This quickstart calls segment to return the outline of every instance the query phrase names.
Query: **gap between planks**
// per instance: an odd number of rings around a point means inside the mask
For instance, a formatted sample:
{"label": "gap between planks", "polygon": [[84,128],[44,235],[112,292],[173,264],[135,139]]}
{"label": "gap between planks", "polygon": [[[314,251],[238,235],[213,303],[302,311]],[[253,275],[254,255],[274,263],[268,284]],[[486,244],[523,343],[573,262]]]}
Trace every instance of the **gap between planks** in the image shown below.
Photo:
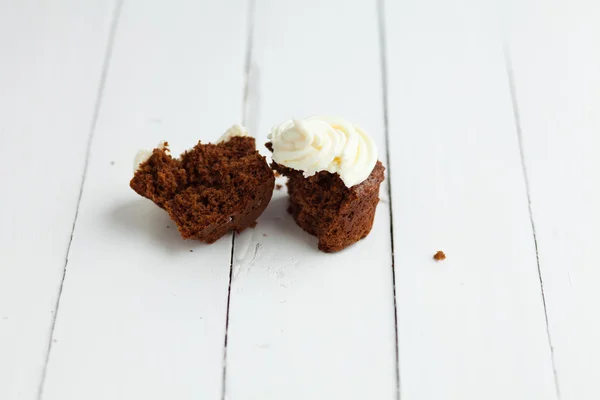
{"label": "gap between planks", "polygon": [[67,246],[64,265],[55,305],[49,334],[44,363],[42,370],[37,396],[38,400],[42,399],[45,381],[52,348],[53,338],[63,290],[71,247],[78,218],[84,187],[89,165],[89,161],[95,130],[103,97],[114,44],[124,0],[116,0],[116,2],[108,35],[102,68],[96,95],[96,99],[89,131],[85,157],[82,177],[69,241]]}
{"label": "gap between planks", "polygon": [[[254,30],[255,0],[248,0],[248,6],[246,22],[247,26],[246,38],[246,45],[244,69],[244,80],[242,110],[242,126],[246,126],[248,119],[248,105],[250,97],[250,80],[252,57]],[[226,305],[225,328],[223,351],[222,393],[221,400],[226,400],[227,358],[228,335],[230,310],[231,290],[235,250],[235,242],[236,234],[234,230],[232,234],[229,278]]]}
{"label": "gap between planks", "polygon": [[391,259],[391,270],[393,294],[394,328],[395,339],[396,383],[396,398],[400,400],[400,379],[398,322],[396,287],[394,239],[394,228],[393,207],[391,183],[391,166],[390,143],[390,138],[388,118],[388,97],[387,52],[386,32],[385,15],[385,7],[384,0],[377,0],[377,9],[379,36],[379,44],[381,75],[384,129],[385,134],[387,172],[387,185],[390,227]]}
{"label": "gap between planks", "polygon": [[535,221],[533,216],[530,189],[529,177],[525,160],[525,154],[518,101],[514,78],[514,74],[510,52],[510,46],[505,38],[503,45],[503,49],[505,65],[511,100],[518,142],[521,164],[525,186],[530,224],[532,231],[537,267],[538,276],[540,285],[540,292],[542,297],[547,339],[550,352],[554,382],[557,399],[561,400],[561,393],[555,361],[554,349],[551,336],[542,274],[541,269]]}

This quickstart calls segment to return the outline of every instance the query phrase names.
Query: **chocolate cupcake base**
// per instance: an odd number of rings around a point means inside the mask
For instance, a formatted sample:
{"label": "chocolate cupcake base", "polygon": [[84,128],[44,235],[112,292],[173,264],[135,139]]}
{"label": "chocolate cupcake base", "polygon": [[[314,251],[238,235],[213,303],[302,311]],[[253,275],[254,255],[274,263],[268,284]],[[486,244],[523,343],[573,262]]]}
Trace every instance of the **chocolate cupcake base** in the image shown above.
{"label": "chocolate cupcake base", "polygon": [[333,174],[326,171],[322,171],[308,178],[304,177],[302,171],[295,170],[273,162],[272,168],[288,178],[287,184],[289,197],[288,211],[302,229],[318,238],[318,248],[325,252],[337,252],[366,237],[372,228],[377,205],[379,201],[379,187],[384,178],[384,166],[378,161],[368,178],[361,183],[349,188],[345,186],[338,174]]}
{"label": "chocolate cupcake base", "polygon": [[140,165],[130,183],[131,188],[142,196],[148,198],[167,211],[184,239],[194,239],[208,243],[212,243],[232,230],[239,232],[256,224],[256,220],[262,213],[270,201],[274,186],[274,176],[265,159],[256,151],[254,137],[233,137],[229,141],[217,144],[199,144],[178,159],[170,157],[167,149],[155,148],[149,159]]}

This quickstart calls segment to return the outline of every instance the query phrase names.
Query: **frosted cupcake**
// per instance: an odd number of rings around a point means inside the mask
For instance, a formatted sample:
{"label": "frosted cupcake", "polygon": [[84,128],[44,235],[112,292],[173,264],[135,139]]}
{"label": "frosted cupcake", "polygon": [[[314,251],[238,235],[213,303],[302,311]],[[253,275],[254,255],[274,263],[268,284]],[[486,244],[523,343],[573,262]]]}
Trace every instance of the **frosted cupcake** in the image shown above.
{"label": "frosted cupcake", "polygon": [[371,231],[379,198],[379,187],[384,178],[384,167],[378,159],[377,150],[371,137],[358,126],[338,117],[322,116],[316,116],[298,120],[290,120],[275,126],[269,136],[270,141],[266,147],[272,151],[272,168],[288,178],[289,205],[288,210],[302,229],[318,238],[318,248],[325,252],[337,252],[366,237]]}

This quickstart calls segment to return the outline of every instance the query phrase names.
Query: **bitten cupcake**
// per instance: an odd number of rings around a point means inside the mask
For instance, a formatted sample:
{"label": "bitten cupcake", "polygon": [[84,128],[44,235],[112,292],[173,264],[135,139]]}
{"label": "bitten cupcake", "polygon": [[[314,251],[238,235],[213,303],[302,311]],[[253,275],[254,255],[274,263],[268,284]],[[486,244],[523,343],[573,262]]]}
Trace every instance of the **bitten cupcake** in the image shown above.
{"label": "bitten cupcake", "polygon": [[170,155],[167,142],[163,142],[153,151],[140,151],[135,161],[133,178],[130,183],[131,188],[140,195],[149,199],[165,210],[176,224],[182,237],[212,243],[231,231],[240,232],[246,228],[255,226],[256,221],[270,201],[274,186],[274,176],[265,159],[256,150],[254,138],[248,136],[242,127],[234,125],[214,144],[198,144],[192,149],[182,154],[180,158],[174,158]]}
{"label": "bitten cupcake", "polygon": [[377,149],[371,137],[358,126],[338,117],[322,116],[314,116],[308,118],[283,122],[272,129],[267,146],[272,152],[272,168],[288,178],[289,205],[288,210],[302,229],[318,238],[318,248],[325,252],[337,252],[366,237],[371,231],[379,198],[379,187],[384,178],[384,167],[378,159]]}

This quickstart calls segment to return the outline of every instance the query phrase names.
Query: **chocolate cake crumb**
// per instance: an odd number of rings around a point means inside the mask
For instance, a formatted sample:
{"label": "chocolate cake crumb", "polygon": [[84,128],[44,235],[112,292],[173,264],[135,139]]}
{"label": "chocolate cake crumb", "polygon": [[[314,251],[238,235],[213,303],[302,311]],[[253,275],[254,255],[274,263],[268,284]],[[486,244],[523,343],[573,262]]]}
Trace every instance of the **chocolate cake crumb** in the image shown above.
{"label": "chocolate cake crumb", "polygon": [[438,261],[442,261],[446,259],[446,256],[444,252],[442,251],[438,251],[433,255],[434,260]]}
{"label": "chocolate cake crumb", "polygon": [[[318,248],[325,252],[334,252],[339,251],[366,237],[372,229],[376,208],[379,201],[379,187],[384,178],[384,166],[378,161],[368,178],[361,183],[348,188],[337,173],[333,174],[326,171],[321,171],[310,177],[304,177],[302,172],[274,162],[270,166],[288,178],[287,186],[289,197],[288,211],[303,230],[319,238]],[[272,143],[267,143],[266,147],[272,151]]]}
{"label": "chocolate cake crumb", "polygon": [[276,184],[275,186],[276,190],[281,190],[283,186],[281,185],[283,184]]}
{"label": "chocolate cake crumb", "polygon": [[192,149],[182,154],[179,159],[172,158],[167,147],[154,149],[150,158],[140,165],[130,183],[131,188],[142,196],[149,199],[168,212],[184,239],[194,239],[211,244],[231,230],[240,232],[248,227],[253,227],[271,199],[275,181],[274,176],[265,159],[256,150],[254,137],[234,137],[227,141],[216,144],[198,144]]}

